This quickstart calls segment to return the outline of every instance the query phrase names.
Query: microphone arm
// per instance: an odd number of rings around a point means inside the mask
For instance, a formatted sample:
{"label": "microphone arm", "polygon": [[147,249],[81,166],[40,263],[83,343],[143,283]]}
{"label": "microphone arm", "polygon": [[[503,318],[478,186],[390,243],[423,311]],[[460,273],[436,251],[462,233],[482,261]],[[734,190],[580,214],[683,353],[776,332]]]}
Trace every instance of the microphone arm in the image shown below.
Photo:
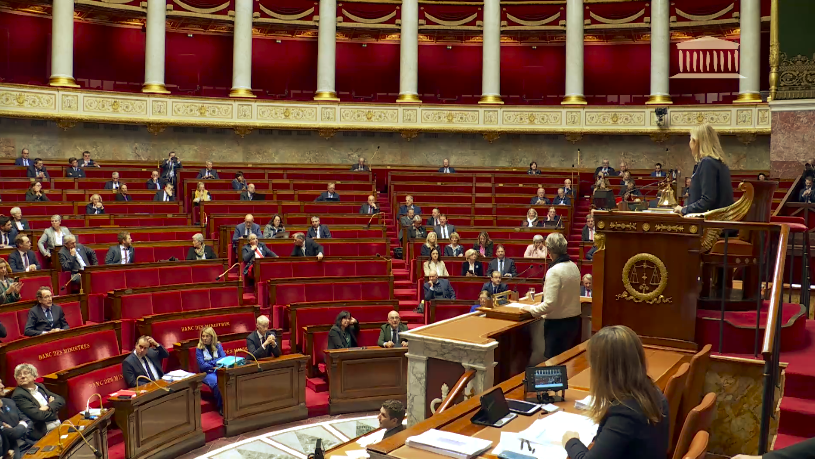
{"label": "microphone arm", "polygon": [[97,393],[96,393],[94,394],[93,394],[87,399],[86,404],[85,419],[91,419],[90,410],[90,402],[93,397],[98,397],[100,404],[100,410],[104,410],[103,403],[103,401],[101,395]]}
{"label": "microphone arm", "polygon": [[238,262],[234,264],[221,274],[218,276],[217,276],[215,280],[218,281],[230,271],[235,267],[240,265],[240,262]]}
{"label": "microphone arm", "polygon": [[67,286],[72,282],[73,275],[72,273],[71,277],[68,282],[67,282],[63,285],[60,287],[60,291],[62,291],[66,290]]}
{"label": "microphone arm", "polygon": [[[246,350],[241,349],[237,349],[235,353],[239,352],[244,353],[252,357],[254,360],[257,366],[258,370],[258,372],[262,372],[262,369],[255,355],[251,353]],[[268,335],[264,336],[268,338]]]}
{"label": "microphone arm", "polygon": [[[522,279],[522,277],[521,276],[528,271],[534,268],[537,265],[533,264],[531,265],[516,276],[515,275],[515,279]],[[542,264],[538,264],[537,266],[539,269],[542,268],[543,265]]]}
{"label": "microphone arm", "polygon": [[64,448],[62,441],[62,436],[60,432],[63,425],[68,425],[69,427],[73,427],[80,436],[83,441],[90,449],[97,458],[101,458],[104,456],[98,450],[89,443],[77,426],[75,426],[70,420],[66,420],[59,426],[58,431],[58,444],[61,452]]}
{"label": "microphone arm", "polygon": [[[138,381],[141,379],[146,379],[148,382],[147,386],[150,383],[157,383],[157,381],[152,380],[148,377],[143,375],[139,375],[136,379],[138,386]],[[166,392],[171,392],[170,389],[157,384],[155,384],[157,388],[158,387]]]}
{"label": "microphone arm", "polygon": [[368,222],[366,226],[366,229],[369,229],[374,218],[381,215],[381,212],[377,212],[377,213],[371,215]]}

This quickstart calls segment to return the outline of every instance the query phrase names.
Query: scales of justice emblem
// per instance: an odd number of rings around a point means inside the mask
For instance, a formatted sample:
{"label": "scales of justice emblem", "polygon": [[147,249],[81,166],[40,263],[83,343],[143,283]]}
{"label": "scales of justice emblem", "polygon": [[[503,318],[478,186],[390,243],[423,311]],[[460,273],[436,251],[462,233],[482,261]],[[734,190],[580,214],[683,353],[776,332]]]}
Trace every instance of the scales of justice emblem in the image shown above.
{"label": "scales of justice emblem", "polygon": [[631,257],[624,266],[622,273],[622,281],[626,291],[615,296],[618,300],[622,299],[639,303],[655,304],[672,302],[672,298],[663,296],[663,292],[667,286],[668,274],[665,264],[656,256],[646,253],[641,253]]}

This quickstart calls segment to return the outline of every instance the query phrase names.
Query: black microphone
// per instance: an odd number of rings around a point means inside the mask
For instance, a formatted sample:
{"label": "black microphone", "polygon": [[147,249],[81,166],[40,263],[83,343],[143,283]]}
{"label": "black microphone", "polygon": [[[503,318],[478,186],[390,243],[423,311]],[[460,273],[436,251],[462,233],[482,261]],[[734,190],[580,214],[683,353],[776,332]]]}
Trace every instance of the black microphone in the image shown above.
{"label": "black microphone", "polygon": [[374,255],[378,258],[381,258],[381,255],[378,253],[377,253]]}
{"label": "black microphone", "polygon": [[215,281],[218,281],[231,270],[236,266],[240,266],[240,262],[234,264],[221,274],[215,278]]}
{"label": "black microphone", "polygon": [[[522,275],[537,265],[533,264],[531,265],[516,276],[514,277],[520,279]],[[541,264],[537,264],[538,268],[542,268],[543,265]]]}

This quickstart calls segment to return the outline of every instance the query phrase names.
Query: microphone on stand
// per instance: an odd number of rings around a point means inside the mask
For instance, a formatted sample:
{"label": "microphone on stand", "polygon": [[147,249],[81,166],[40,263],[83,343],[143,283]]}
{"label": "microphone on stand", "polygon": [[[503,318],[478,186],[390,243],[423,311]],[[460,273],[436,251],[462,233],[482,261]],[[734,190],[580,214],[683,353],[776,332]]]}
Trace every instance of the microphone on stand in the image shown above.
{"label": "microphone on stand", "polygon": [[381,215],[381,212],[377,212],[377,213],[371,215],[367,224],[365,227],[365,229],[370,229],[371,224],[373,219],[378,216]]}
{"label": "microphone on stand", "polygon": [[[252,357],[254,360],[257,366],[258,370],[258,372],[262,372],[263,371],[256,357],[251,353],[246,350],[241,349],[237,349],[235,353],[239,352],[244,353]],[[267,332],[267,333],[264,337],[264,341],[268,338],[268,334],[270,332]]]}
{"label": "microphone on stand", "polygon": [[138,386],[138,381],[141,379],[145,379],[149,381],[150,382],[146,385],[149,385],[149,383],[155,383],[158,388],[166,392],[171,392],[171,389],[157,384],[157,380],[153,380],[148,377],[143,375],[139,375],[136,379]]}
{"label": "microphone on stand", "polygon": [[[517,279],[521,279],[523,274],[532,269],[537,265],[533,264],[531,265],[516,276],[514,277]],[[543,267],[543,264],[538,264],[537,266],[539,269]]]}
{"label": "microphone on stand", "polygon": [[218,281],[230,271],[235,267],[240,265],[240,262],[234,264],[225,271],[220,275],[215,278],[215,281]]}

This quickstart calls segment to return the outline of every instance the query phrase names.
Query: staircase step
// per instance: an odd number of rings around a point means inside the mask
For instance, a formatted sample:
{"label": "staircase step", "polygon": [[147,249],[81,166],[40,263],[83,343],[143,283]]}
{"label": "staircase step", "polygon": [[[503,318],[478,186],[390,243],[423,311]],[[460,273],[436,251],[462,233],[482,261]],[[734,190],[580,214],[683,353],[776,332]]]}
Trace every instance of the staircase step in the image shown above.
{"label": "staircase step", "polygon": [[773,450],[777,450],[782,449],[809,439],[809,437],[800,437],[792,435],[783,434],[779,433],[776,438]]}
{"label": "staircase step", "polygon": [[414,297],[416,293],[416,290],[411,288],[407,289],[396,289],[395,287],[394,292],[394,296],[399,297]]}
{"label": "staircase step", "polygon": [[318,377],[316,378],[307,378],[306,383],[307,387],[316,393],[325,392],[328,390],[328,384],[327,380],[323,378]]}
{"label": "staircase step", "polygon": [[415,299],[411,300],[401,300],[400,298],[399,303],[400,314],[401,316],[401,311],[413,311],[411,310],[418,306],[418,304]]}
{"label": "staircase step", "polygon": [[424,314],[416,313],[412,311],[413,306],[409,306],[403,310],[400,303],[400,309],[399,313],[401,320],[409,323],[410,324],[424,324]]}
{"label": "staircase step", "polygon": [[781,399],[780,412],[780,416],[783,421],[779,423],[779,433],[795,436],[807,437],[811,436],[812,430],[811,426],[815,425],[815,400],[786,396]]}
{"label": "staircase step", "polygon": [[412,292],[413,283],[409,280],[396,280],[395,279],[394,284],[395,289],[404,290],[410,289]]}

